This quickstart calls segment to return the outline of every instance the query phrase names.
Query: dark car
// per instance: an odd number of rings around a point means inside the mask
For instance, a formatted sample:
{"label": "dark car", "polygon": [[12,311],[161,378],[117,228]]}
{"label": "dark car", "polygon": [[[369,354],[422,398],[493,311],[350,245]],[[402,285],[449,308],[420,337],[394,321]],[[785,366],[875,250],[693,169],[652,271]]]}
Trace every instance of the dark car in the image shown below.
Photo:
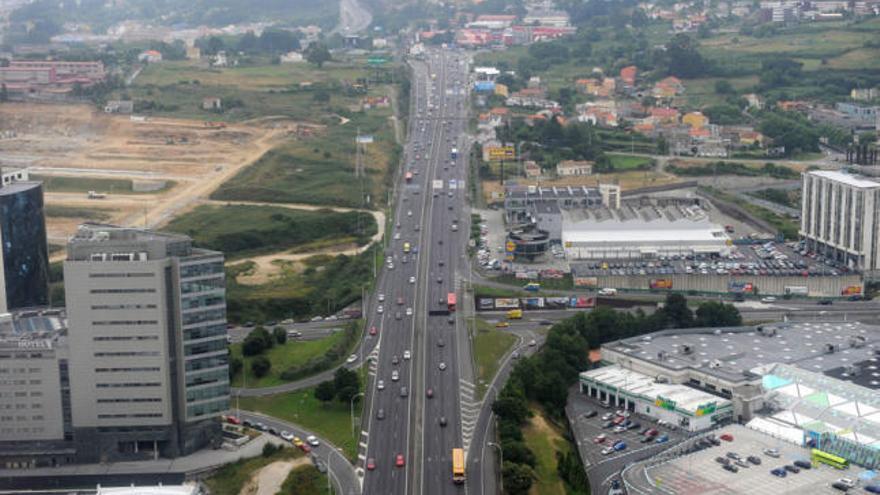
{"label": "dark car", "polygon": [[831,487],[836,489],[840,491],[846,492],[850,489],[849,488],[846,484],[838,482],[834,482],[836,483],[832,483]]}
{"label": "dark car", "polygon": [[384,409],[380,408],[377,412],[377,419],[381,420],[385,418],[385,413]]}
{"label": "dark car", "polygon": [[867,485],[865,486],[864,487],[865,491],[869,492],[871,493],[880,494],[880,485]]}
{"label": "dark car", "polygon": [[729,464],[730,462],[727,458],[721,457],[717,457],[716,456],[715,461],[720,464],[725,465]]}
{"label": "dark car", "polygon": [[787,465],[783,466],[785,470],[790,472],[793,473],[799,473],[800,471],[801,470],[797,467],[793,465]]}
{"label": "dark car", "polygon": [[823,305],[833,305],[833,301],[830,299],[825,299],[818,301],[818,303],[816,304]]}
{"label": "dark car", "polygon": [[811,462],[802,460],[798,460],[793,462],[794,466],[796,466],[802,469],[806,469],[808,470],[812,468],[812,466]]}
{"label": "dark car", "polygon": [[441,427],[445,427],[447,424],[447,420],[445,416],[441,416],[439,419],[439,424]]}
{"label": "dark car", "polygon": [[273,427],[269,427],[267,432],[273,435],[278,435],[278,431]]}
{"label": "dark car", "polygon": [[637,422],[634,422],[626,426],[628,430],[633,430],[637,429],[641,427],[641,424]]}
{"label": "dark car", "polygon": [[748,462],[749,462],[755,465],[759,465],[761,464],[761,460],[759,457],[755,456],[748,456],[747,458]]}
{"label": "dark car", "polygon": [[787,473],[785,469],[781,468],[776,468],[772,470],[769,472],[775,476],[783,478],[786,477]]}
{"label": "dark car", "polygon": [[611,420],[604,422],[602,426],[604,428],[610,428],[614,426],[614,425],[613,421],[609,421]]}
{"label": "dark car", "polygon": [[597,411],[593,410],[591,410],[583,414],[583,417],[586,418],[591,418],[597,416]]}
{"label": "dark car", "polygon": [[723,464],[723,469],[733,473],[737,473],[738,472],[738,468],[735,466],[729,464],[725,464],[724,466]]}

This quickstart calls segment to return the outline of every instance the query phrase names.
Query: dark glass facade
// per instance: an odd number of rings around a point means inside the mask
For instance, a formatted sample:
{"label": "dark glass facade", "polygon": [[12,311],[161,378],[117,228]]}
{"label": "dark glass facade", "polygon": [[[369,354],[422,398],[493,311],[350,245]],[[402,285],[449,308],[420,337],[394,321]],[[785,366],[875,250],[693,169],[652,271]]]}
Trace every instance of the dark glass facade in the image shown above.
{"label": "dark glass facade", "polygon": [[48,254],[44,210],[42,183],[22,182],[0,187],[0,240],[2,244],[3,266],[5,282],[5,292],[7,311],[14,309],[49,305],[48,266]]}

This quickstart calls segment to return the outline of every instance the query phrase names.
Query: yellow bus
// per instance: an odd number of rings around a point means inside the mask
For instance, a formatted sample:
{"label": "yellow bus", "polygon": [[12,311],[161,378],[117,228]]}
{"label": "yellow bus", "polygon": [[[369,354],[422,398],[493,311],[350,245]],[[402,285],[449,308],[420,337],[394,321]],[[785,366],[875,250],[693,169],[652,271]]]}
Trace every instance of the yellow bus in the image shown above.
{"label": "yellow bus", "polygon": [[452,476],[454,483],[459,484],[463,483],[465,480],[465,462],[463,449],[459,448],[452,449]]}
{"label": "yellow bus", "polygon": [[825,452],[818,449],[812,449],[811,454],[813,462],[823,463],[838,469],[848,469],[848,461],[845,459],[836,455]]}
{"label": "yellow bus", "polygon": [[409,253],[411,249],[410,243],[409,242],[405,242],[403,245],[403,252],[405,253]]}

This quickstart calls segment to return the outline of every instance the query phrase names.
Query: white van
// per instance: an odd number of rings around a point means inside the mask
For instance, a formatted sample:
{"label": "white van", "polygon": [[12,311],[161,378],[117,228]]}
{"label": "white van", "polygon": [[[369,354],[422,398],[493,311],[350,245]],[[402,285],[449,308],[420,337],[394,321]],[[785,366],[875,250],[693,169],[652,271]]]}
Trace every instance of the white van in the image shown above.
{"label": "white van", "polygon": [[613,288],[603,288],[598,291],[598,295],[603,296],[614,296],[618,293],[617,289]]}

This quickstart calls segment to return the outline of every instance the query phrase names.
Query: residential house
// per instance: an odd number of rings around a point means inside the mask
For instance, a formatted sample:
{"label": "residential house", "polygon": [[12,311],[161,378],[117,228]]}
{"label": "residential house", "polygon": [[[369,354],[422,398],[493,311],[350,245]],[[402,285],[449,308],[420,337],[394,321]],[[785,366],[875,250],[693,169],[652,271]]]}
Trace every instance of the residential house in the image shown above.
{"label": "residential house", "polygon": [[213,58],[210,64],[214,67],[227,67],[229,64],[226,52],[224,51],[219,51]]}
{"label": "residential house", "polygon": [[628,88],[632,88],[635,87],[635,84],[638,70],[636,66],[628,66],[620,69],[620,78],[623,85]]}
{"label": "residential house", "polygon": [[282,55],[280,58],[280,62],[283,64],[301,63],[304,62],[304,58],[303,54],[295,51],[291,51]]}
{"label": "residential house", "polygon": [[362,109],[367,110],[374,108],[386,108],[390,106],[390,99],[386,96],[367,96],[361,100]]}
{"label": "residential house", "polygon": [[850,95],[851,99],[859,101],[869,101],[880,98],[880,88],[855,88],[851,90]]}
{"label": "residential house", "polygon": [[684,115],[681,120],[683,124],[687,125],[693,129],[701,129],[705,127],[709,122],[707,117],[700,112],[696,111],[697,112],[690,112]]}
{"label": "residential house", "polygon": [[190,60],[199,60],[201,57],[201,51],[199,47],[195,46],[186,46],[186,58]]}
{"label": "residential house", "polygon": [[507,85],[498,83],[495,83],[495,85],[494,94],[500,96],[505,97],[505,98],[509,96],[509,90]]}
{"label": "residential house", "polygon": [[679,111],[675,108],[661,107],[653,107],[649,109],[649,114],[654,123],[659,125],[666,124],[674,124],[678,123],[680,115]]}
{"label": "residential house", "polygon": [[565,11],[542,10],[535,10],[528,13],[523,19],[522,24],[555,27],[567,27],[570,23],[569,15]]}
{"label": "residential house", "polygon": [[526,178],[535,179],[542,177],[542,170],[535,161],[530,160],[524,162],[523,169],[524,174]]}
{"label": "residential house", "polygon": [[133,113],[133,101],[129,100],[109,100],[104,107],[104,112],[107,113],[129,114]]}
{"label": "residential house", "polygon": [[156,50],[148,50],[141,52],[138,56],[138,61],[142,62],[151,63],[156,63],[161,62],[163,58],[161,53]]}
{"label": "residential house", "polygon": [[561,177],[582,176],[588,176],[592,174],[594,162],[581,160],[565,160],[558,163],[556,167],[557,176]]}
{"label": "residential house", "polygon": [[684,87],[680,79],[673,76],[671,76],[655,83],[652,93],[654,97],[670,99],[684,92]]}
{"label": "residential house", "polygon": [[749,108],[752,108],[760,110],[764,108],[765,104],[763,97],[757,94],[753,93],[743,95],[743,98],[747,101]]}
{"label": "residential house", "polygon": [[217,111],[222,110],[222,102],[221,98],[217,97],[205,97],[202,101],[202,109],[211,111],[216,109]]}
{"label": "residential house", "polygon": [[542,87],[542,82],[540,77],[538,76],[530,76],[528,83],[527,81],[527,86],[529,89],[540,88]]}
{"label": "residential house", "polygon": [[576,90],[580,93],[600,97],[608,97],[612,95],[616,87],[616,81],[612,78],[606,78],[602,79],[592,78],[588,78],[584,79],[578,79],[575,84]]}
{"label": "residential house", "polygon": [[765,141],[765,137],[762,133],[753,130],[749,131],[745,130],[738,133],[739,135],[739,143],[744,146],[763,146]]}

